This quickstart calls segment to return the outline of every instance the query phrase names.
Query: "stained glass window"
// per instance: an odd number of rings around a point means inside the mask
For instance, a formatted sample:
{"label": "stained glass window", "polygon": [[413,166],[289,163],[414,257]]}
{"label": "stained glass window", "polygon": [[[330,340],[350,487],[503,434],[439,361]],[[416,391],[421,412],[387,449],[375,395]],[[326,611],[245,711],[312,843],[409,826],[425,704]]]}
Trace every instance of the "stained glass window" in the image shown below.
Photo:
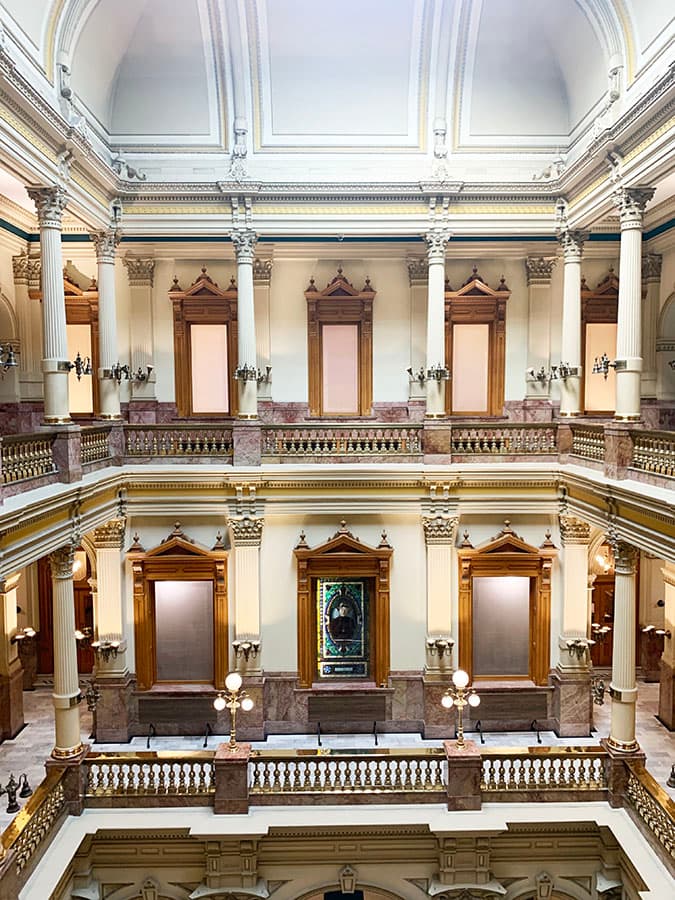
{"label": "stained glass window", "polygon": [[369,617],[367,583],[363,580],[345,581],[318,579],[317,596],[318,673],[320,678],[356,678],[363,679],[369,677]]}

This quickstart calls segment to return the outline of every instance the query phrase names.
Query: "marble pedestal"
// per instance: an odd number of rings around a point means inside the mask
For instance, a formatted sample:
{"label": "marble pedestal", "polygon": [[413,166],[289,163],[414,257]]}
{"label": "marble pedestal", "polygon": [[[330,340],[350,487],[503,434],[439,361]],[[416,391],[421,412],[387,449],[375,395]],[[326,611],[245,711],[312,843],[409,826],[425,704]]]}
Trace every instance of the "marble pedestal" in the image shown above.
{"label": "marble pedestal", "polygon": [[671,731],[675,729],[675,670],[666,660],[661,660],[660,677],[659,706],[658,719]]}
{"label": "marble pedestal", "polygon": [[128,673],[124,675],[99,677],[96,682],[100,695],[95,714],[95,730],[96,740],[100,742],[127,742],[131,735],[131,720],[132,694],[135,684],[134,679]]}
{"label": "marble pedestal", "polygon": [[554,689],[552,707],[553,729],[558,737],[587,737],[591,735],[592,720],[591,673],[587,668],[575,670],[555,669],[549,677],[549,682]]}
{"label": "marble pedestal", "polygon": [[23,671],[21,665],[18,661],[11,665],[10,675],[0,675],[0,740],[12,739],[24,726],[23,699]]}

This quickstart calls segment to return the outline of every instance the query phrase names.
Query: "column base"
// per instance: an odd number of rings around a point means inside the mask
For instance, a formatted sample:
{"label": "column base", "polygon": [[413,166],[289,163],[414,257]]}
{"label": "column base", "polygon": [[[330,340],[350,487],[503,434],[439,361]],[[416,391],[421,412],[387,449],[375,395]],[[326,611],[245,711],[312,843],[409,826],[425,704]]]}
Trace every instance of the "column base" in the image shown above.
{"label": "column base", "polygon": [[78,758],[83,752],[86,745],[81,742],[70,748],[62,748],[54,747],[51,754],[51,758],[55,760],[69,760]]}
{"label": "column base", "polygon": [[24,726],[23,699],[22,695],[23,689],[23,669],[18,661],[12,668],[11,674],[0,676],[0,741],[14,738]]}
{"label": "column base", "polygon": [[587,737],[591,735],[592,723],[591,672],[587,669],[579,669],[575,671],[564,671],[559,668],[549,675],[549,683],[554,689],[552,704],[552,715],[554,731],[558,737]]}
{"label": "column base", "polygon": [[637,753],[640,749],[639,743],[635,740],[628,742],[621,741],[610,737],[607,740],[607,746],[616,752],[623,753]]}

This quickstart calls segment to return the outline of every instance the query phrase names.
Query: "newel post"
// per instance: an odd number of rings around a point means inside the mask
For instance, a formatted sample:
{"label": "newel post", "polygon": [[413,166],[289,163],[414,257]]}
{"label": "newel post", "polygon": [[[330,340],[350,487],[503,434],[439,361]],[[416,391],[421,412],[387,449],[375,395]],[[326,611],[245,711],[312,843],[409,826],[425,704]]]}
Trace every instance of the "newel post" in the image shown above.
{"label": "newel post", "polygon": [[448,810],[454,811],[467,810],[481,810],[482,754],[474,741],[466,740],[463,748],[458,748],[455,741],[444,741],[444,747],[446,754],[448,770],[447,787],[447,802]]}
{"label": "newel post", "polygon": [[214,779],[215,783],[214,814],[246,814],[249,810],[248,781],[248,766],[251,753],[251,745],[247,743],[238,743],[236,751],[230,750],[227,742],[218,746],[214,758]]}

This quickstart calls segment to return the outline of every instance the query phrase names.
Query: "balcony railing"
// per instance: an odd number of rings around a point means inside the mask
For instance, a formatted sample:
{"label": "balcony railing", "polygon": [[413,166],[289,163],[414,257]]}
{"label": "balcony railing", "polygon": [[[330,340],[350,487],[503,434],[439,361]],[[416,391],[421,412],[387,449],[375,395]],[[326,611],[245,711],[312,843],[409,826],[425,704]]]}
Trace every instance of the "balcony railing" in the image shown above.
{"label": "balcony railing", "polygon": [[[48,478],[55,475],[58,471],[54,455],[54,434],[7,435],[1,439],[2,485],[11,485],[32,480]],[[4,493],[17,493],[16,489]]]}
{"label": "balcony railing", "polygon": [[188,797],[191,805],[207,805],[211,803],[214,790],[213,752],[153,752],[134,754],[90,754],[85,761],[85,795],[87,806],[110,805],[110,798],[120,801],[130,800],[130,805],[144,805],[143,798],[152,798],[152,805],[156,805],[159,797],[163,806],[184,806]]}
{"label": "balcony railing", "polygon": [[633,453],[630,468],[669,477],[675,477],[675,435],[671,433],[644,431],[631,431],[633,446]]}
{"label": "balcony railing", "polygon": [[190,457],[231,459],[233,452],[232,428],[195,423],[188,425],[147,425],[143,426],[129,425],[125,426],[125,456],[129,458],[181,458]]}
{"label": "balcony railing", "polygon": [[603,462],[605,457],[605,439],[604,430],[602,425],[594,426],[585,426],[572,426],[572,431],[573,439],[571,452],[573,456],[577,456],[589,460]]}
{"label": "balcony railing", "polygon": [[484,750],[481,790],[493,800],[513,800],[515,795],[537,793],[541,800],[543,793],[590,791],[603,793],[607,791],[606,753],[588,748],[574,747],[565,749],[542,747],[527,750]]}
{"label": "balcony railing", "polygon": [[335,425],[331,426],[291,427],[268,426],[264,428],[262,451],[263,457],[300,458],[366,457],[384,459],[406,457],[417,457],[422,453],[421,427],[360,427]]}
{"label": "balcony railing", "polygon": [[112,457],[109,439],[110,435],[110,426],[103,426],[101,427],[83,428],[81,432],[81,462],[83,466],[97,462],[106,461]]}
{"label": "balcony railing", "polygon": [[500,455],[544,455],[548,456],[557,454],[557,429],[555,425],[534,423],[529,425],[510,424],[493,427],[489,426],[472,427],[452,426],[451,449],[453,456],[477,455],[481,456]]}

